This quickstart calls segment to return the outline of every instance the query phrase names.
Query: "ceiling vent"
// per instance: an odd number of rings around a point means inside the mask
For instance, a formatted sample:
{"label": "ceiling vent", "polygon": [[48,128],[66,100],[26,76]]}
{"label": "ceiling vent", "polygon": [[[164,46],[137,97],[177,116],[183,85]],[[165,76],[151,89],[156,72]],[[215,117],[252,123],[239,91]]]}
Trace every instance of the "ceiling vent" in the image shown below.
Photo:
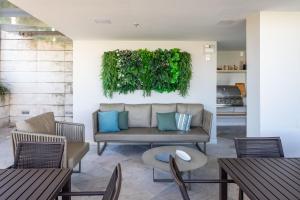
{"label": "ceiling vent", "polygon": [[241,20],[222,20],[218,22],[217,25],[224,26],[230,26],[235,25],[241,22]]}
{"label": "ceiling vent", "polygon": [[97,24],[111,24],[112,23],[110,19],[96,19],[93,21]]}

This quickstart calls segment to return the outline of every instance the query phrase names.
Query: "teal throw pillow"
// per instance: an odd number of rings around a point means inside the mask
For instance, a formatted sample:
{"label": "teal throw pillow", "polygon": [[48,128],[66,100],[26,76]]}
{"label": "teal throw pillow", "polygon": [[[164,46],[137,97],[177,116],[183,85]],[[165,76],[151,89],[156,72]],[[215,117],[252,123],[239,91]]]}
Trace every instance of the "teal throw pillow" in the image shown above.
{"label": "teal throw pillow", "polygon": [[99,131],[104,133],[107,132],[116,132],[120,131],[119,127],[118,118],[118,112],[116,111],[110,111],[106,112],[98,112],[98,123]]}
{"label": "teal throw pillow", "polygon": [[171,112],[169,113],[157,113],[157,115],[158,129],[161,131],[172,131],[177,130],[175,116],[175,112]]}
{"label": "teal throw pillow", "polygon": [[176,112],[175,116],[177,128],[179,130],[185,131],[189,131],[190,129],[191,124],[192,116],[191,114],[177,113]]}
{"label": "teal throw pillow", "polygon": [[119,129],[123,130],[127,130],[128,128],[128,111],[122,111],[124,112],[119,112],[118,115],[118,121]]}

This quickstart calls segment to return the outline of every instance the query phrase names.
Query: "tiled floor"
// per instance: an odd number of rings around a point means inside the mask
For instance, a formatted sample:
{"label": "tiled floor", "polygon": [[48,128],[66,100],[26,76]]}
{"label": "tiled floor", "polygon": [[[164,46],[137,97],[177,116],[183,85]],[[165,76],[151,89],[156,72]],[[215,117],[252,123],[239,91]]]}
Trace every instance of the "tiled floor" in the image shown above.
{"label": "tiled floor", "polygon": [[[174,183],[152,183],[152,168],[143,164],[141,157],[144,151],[148,149],[150,145],[119,145],[113,144],[109,145],[102,156],[98,156],[96,153],[96,144],[91,144],[90,150],[82,162],[82,173],[72,175],[72,190],[100,190],[104,189],[109,179],[114,166],[119,162],[121,163],[123,175],[123,179],[120,200],[179,200],[181,199],[179,191]],[[220,137],[218,139],[218,144],[208,144],[207,150],[209,160],[207,164],[199,170],[193,171],[192,176],[195,178],[218,178],[218,171],[217,158],[222,157],[235,157],[235,152],[232,140]],[[194,184],[191,191],[189,192],[191,199],[198,200],[218,200],[218,184]],[[4,168],[12,164],[13,159],[11,143],[11,139],[9,135],[9,129],[0,129],[0,168]],[[230,186],[229,199],[237,199],[237,187],[234,185]],[[162,172],[158,172],[156,176],[165,177],[169,174]],[[97,197],[89,198],[71,198],[74,199],[102,199]]]}

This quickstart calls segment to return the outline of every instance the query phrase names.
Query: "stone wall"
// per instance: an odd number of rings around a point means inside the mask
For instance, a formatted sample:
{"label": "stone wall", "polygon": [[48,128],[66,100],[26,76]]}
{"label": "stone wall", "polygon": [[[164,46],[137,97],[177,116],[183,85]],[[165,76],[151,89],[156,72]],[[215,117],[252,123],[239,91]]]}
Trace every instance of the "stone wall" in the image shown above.
{"label": "stone wall", "polygon": [[1,43],[0,74],[1,82],[7,86],[11,92],[9,100],[9,107],[5,109],[9,110],[10,123],[13,123],[17,121],[49,111],[53,111],[57,120],[68,121],[72,121],[73,116],[72,68],[73,65],[72,60],[72,41],[66,38],[59,37],[54,43],[51,37],[42,37],[36,38],[21,36],[17,33],[10,33],[1,31]]}

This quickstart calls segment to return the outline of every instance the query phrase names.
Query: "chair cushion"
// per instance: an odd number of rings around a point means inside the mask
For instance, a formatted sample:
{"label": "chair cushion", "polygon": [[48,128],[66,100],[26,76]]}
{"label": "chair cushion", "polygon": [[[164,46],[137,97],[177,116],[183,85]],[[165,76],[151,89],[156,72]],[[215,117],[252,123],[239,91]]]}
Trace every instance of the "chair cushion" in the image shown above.
{"label": "chair cushion", "polygon": [[125,104],[125,111],[128,111],[128,121],[129,127],[150,127],[151,115],[151,105],[149,104]]}
{"label": "chair cushion", "polygon": [[176,112],[176,104],[152,104],[151,125],[151,127],[157,127],[157,118],[156,113],[161,113]]}
{"label": "chair cushion", "polygon": [[117,111],[109,111],[105,112],[98,112],[98,115],[99,125],[98,125],[100,133],[101,132],[115,132],[120,131],[119,127],[119,123],[118,116],[119,115]]}
{"label": "chair cushion", "polygon": [[101,104],[100,105],[100,111],[116,111],[120,112],[124,111],[124,104],[122,103],[111,103],[113,104],[107,103],[103,103]]}
{"label": "chair cushion", "polygon": [[81,142],[68,143],[67,146],[67,152],[68,168],[72,168],[71,169],[75,167],[85,155],[89,150],[89,143]]}
{"label": "chair cushion", "polygon": [[53,112],[48,112],[43,114],[42,114],[25,120],[25,121],[16,122],[16,129],[20,131],[28,132],[33,133],[40,133],[54,135],[56,134],[56,128],[54,114]]}
{"label": "chair cushion", "polygon": [[209,142],[209,135],[200,127],[192,127],[189,132],[179,131],[180,130],[174,131],[160,131],[156,128],[130,128],[127,130],[123,130],[117,133],[104,133],[106,134],[99,133],[95,134],[95,141],[128,142],[163,142],[167,143],[180,142]]}
{"label": "chair cushion", "polygon": [[180,130],[185,131],[189,131],[190,129],[191,122],[192,118],[192,115],[190,114],[180,113],[176,113],[175,116],[177,129]]}
{"label": "chair cushion", "polygon": [[123,130],[128,129],[128,111],[122,111],[124,112],[119,112],[118,115],[118,119],[119,129]]}
{"label": "chair cushion", "polygon": [[202,104],[177,104],[177,112],[180,113],[187,113],[192,115],[192,117],[191,126],[195,127],[196,126],[202,127],[203,110],[204,108]]}
{"label": "chair cushion", "polygon": [[175,112],[171,112],[169,113],[156,113],[157,116],[158,128],[161,131],[173,131],[177,130],[175,116]]}

